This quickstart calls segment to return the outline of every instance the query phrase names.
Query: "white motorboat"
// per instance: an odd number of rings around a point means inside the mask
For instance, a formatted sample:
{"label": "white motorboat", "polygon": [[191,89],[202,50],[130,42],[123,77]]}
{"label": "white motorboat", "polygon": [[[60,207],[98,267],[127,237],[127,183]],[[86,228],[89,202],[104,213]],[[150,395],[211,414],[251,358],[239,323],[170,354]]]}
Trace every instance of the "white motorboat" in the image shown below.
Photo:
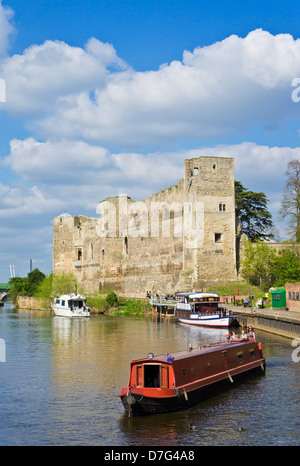
{"label": "white motorboat", "polygon": [[79,294],[71,293],[73,294],[68,294],[62,295],[58,298],[54,298],[54,302],[50,304],[56,316],[69,317],[90,317],[90,308],[86,306],[86,298]]}

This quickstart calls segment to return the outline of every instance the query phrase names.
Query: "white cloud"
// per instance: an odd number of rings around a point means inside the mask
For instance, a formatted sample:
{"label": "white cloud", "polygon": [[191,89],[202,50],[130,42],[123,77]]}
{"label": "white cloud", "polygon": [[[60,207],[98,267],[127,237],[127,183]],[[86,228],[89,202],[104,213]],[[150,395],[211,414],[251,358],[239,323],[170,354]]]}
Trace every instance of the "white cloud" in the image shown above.
{"label": "white cloud", "polygon": [[21,54],[3,59],[0,74],[6,81],[6,110],[20,114],[27,119],[27,127],[39,138],[56,140],[60,138],[81,139],[93,143],[137,150],[145,146],[155,148],[173,145],[187,139],[197,141],[212,137],[221,138],[231,134],[242,133],[254,125],[264,126],[283,123],[287,119],[297,116],[299,107],[291,100],[292,80],[300,74],[300,41],[287,34],[272,35],[267,31],[255,30],[243,38],[234,35],[209,46],[195,48],[193,52],[184,51],[182,61],[174,61],[154,71],[136,72],[127,66],[111,44],[104,43],[93,37],[83,47],[73,47],[63,42],[48,40],[41,45],[32,45]]}
{"label": "white cloud", "polygon": [[117,57],[115,50],[111,44],[103,43],[92,37],[87,43],[84,49],[79,47],[73,47],[63,42],[48,40],[41,45],[33,45],[26,49],[22,55],[17,54],[2,61],[1,74],[7,84],[7,110],[29,116],[33,114],[43,114],[60,105],[60,98],[84,91],[89,94],[93,89],[104,87],[110,73],[108,67],[126,68],[125,63]]}
{"label": "white cloud", "polygon": [[14,172],[21,175],[26,180],[38,180],[42,183],[58,184],[61,183],[65,184],[84,183],[86,174],[90,172],[93,173],[97,170],[103,169],[108,164],[108,151],[102,147],[92,146],[82,141],[39,142],[35,139],[31,137],[24,140],[19,140],[15,139],[10,142],[10,153],[3,163],[11,167]]}
{"label": "white cloud", "polygon": [[288,161],[300,157],[300,148],[278,147],[269,147],[246,142],[234,145],[219,145],[189,150],[180,150],[176,152],[132,153],[128,152],[112,153],[102,147],[78,141],[40,142],[33,138],[22,140],[12,140],[10,153],[3,163],[22,178],[26,192],[0,185],[0,197],[8,208],[30,211],[51,212],[52,208],[63,210],[72,207],[74,213],[83,214],[96,208],[98,202],[109,196],[114,196],[124,192],[137,200],[148,196],[159,190],[177,183],[178,179],[183,178],[183,159],[204,156],[234,157],[235,161],[235,178],[243,183],[245,187],[252,190],[265,192],[274,201],[280,199],[284,181],[284,172]]}
{"label": "white cloud", "polygon": [[11,20],[13,16],[13,10],[6,6],[2,6],[2,0],[0,0],[0,57],[6,55],[9,45],[9,39],[12,34],[15,33],[15,30],[11,23]]}
{"label": "white cloud", "polygon": [[103,85],[97,86],[92,99],[87,88],[62,97],[52,113],[35,122],[35,128],[43,137],[78,137],[103,144],[117,144],[121,147],[128,145],[137,147],[145,145],[165,144],[187,138],[195,140],[210,137],[220,137],[242,130],[254,124],[267,124],[283,122],[287,118],[297,115],[297,106],[291,101],[291,83],[295,76],[300,75],[300,40],[295,40],[288,34],[273,35],[260,29],[250,33],[244,38],[233,36],[209,46],[196,48],[193,52],[184,52],[182,61],[174,61],[156,71],[136,72],[129,70],[125,72],[110,74]]}

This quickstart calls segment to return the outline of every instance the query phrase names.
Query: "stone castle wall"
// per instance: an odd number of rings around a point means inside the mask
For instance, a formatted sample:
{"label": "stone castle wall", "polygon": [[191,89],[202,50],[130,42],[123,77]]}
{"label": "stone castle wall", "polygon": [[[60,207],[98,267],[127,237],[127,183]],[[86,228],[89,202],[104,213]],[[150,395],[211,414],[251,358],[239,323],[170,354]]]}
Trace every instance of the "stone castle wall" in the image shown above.
{"label": "stone castle wall", "polygon": [[54,218],[53,273],[72,271],[88,292],[99,290],[105,284],[109,284],[120,293],[128,296],[139,297],[144,296],[147,291],[163,294],[199,289],[206,284],[214,284],[236,279],[236,236],[234,178],[234,160],[230,158],[202,157],[186,160],[184,166],[184,178],[171,187],[160,191],[141,201],[136,202],[126,196],[108,198],[99,204],[100,218],[64,215]]}

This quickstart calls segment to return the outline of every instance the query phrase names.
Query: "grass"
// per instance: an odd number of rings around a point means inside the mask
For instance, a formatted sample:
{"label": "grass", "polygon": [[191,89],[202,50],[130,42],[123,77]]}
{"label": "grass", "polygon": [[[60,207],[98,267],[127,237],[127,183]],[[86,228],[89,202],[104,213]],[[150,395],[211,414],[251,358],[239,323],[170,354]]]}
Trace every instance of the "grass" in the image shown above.
{"label": "grass", "polygon": [[[214,292],[218,293],[221,296],[237,296],[237,290],[239,290],[239,295],[244,295],[249,296],[249,287],[247,282],[241,282],[237,281],[235,282],[230,282],[225,285],[217,285],[211,286],[206,288],[205,291]],[[251,295],[261,297],[258,295],[264,295],[263,290],[256,286],[250,285],[250,289]]]}
{"label": "grass", "polygon": [[[237,290],[239,290],[239,296],[249,296],[249,287],[247,282],[241,282],[237,281],[235,282],[229,282],[228,284],[221,286],[214,286],[208,287],[205,291],[215,292],[222,296],[237,296]],[[250,284],[250,291],[253,298],[253,303],[255,303],[259,298],[263,298],[266,294],[266,292],[262,290],[258,287]],[[264,302],[264,307],[272,307],[272,302],[269,294],[269,300]],[[236,302],[239,303],[239,301]]]}

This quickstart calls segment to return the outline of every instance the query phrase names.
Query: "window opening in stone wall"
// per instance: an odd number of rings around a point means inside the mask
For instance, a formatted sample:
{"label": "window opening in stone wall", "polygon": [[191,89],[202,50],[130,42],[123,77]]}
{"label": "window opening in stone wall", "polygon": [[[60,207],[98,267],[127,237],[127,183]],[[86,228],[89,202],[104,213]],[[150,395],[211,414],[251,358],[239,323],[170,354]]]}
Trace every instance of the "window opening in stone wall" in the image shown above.
{"label": "window opening in stone wall", "polygon": [[82,250],[80,249],[78,249],[77,254],[77,259],[79,262],[82,258]]}
{"label": "window opening in stone wall", "polygon": [[222,240],[222,234],[220,233],[215,233],[214,238],[214,239],[216,243],[220,243]]}
{"label": "window opening in stone wall", "polygon": [[219,211],[222,212],[222,211],[225,212],[226,210],[226,204],[220,203],[219,204]]}
{"label": "window opening in stone wall", "polygon": [[199,171],[198,167],[194,167],[194,176],[197,175],[198,175],[198,171]]}
{"label": "window opening in stone wall", "polygon": [[212,167],[212,172],[215,173],[216,173],[217,169],[217,165],[215,164],[213,164]]}
{"label": "window opening in stone wall", "polygon": [[128,253],[128,239],[125,235],[124,240],[125,252],[126,256]]}

